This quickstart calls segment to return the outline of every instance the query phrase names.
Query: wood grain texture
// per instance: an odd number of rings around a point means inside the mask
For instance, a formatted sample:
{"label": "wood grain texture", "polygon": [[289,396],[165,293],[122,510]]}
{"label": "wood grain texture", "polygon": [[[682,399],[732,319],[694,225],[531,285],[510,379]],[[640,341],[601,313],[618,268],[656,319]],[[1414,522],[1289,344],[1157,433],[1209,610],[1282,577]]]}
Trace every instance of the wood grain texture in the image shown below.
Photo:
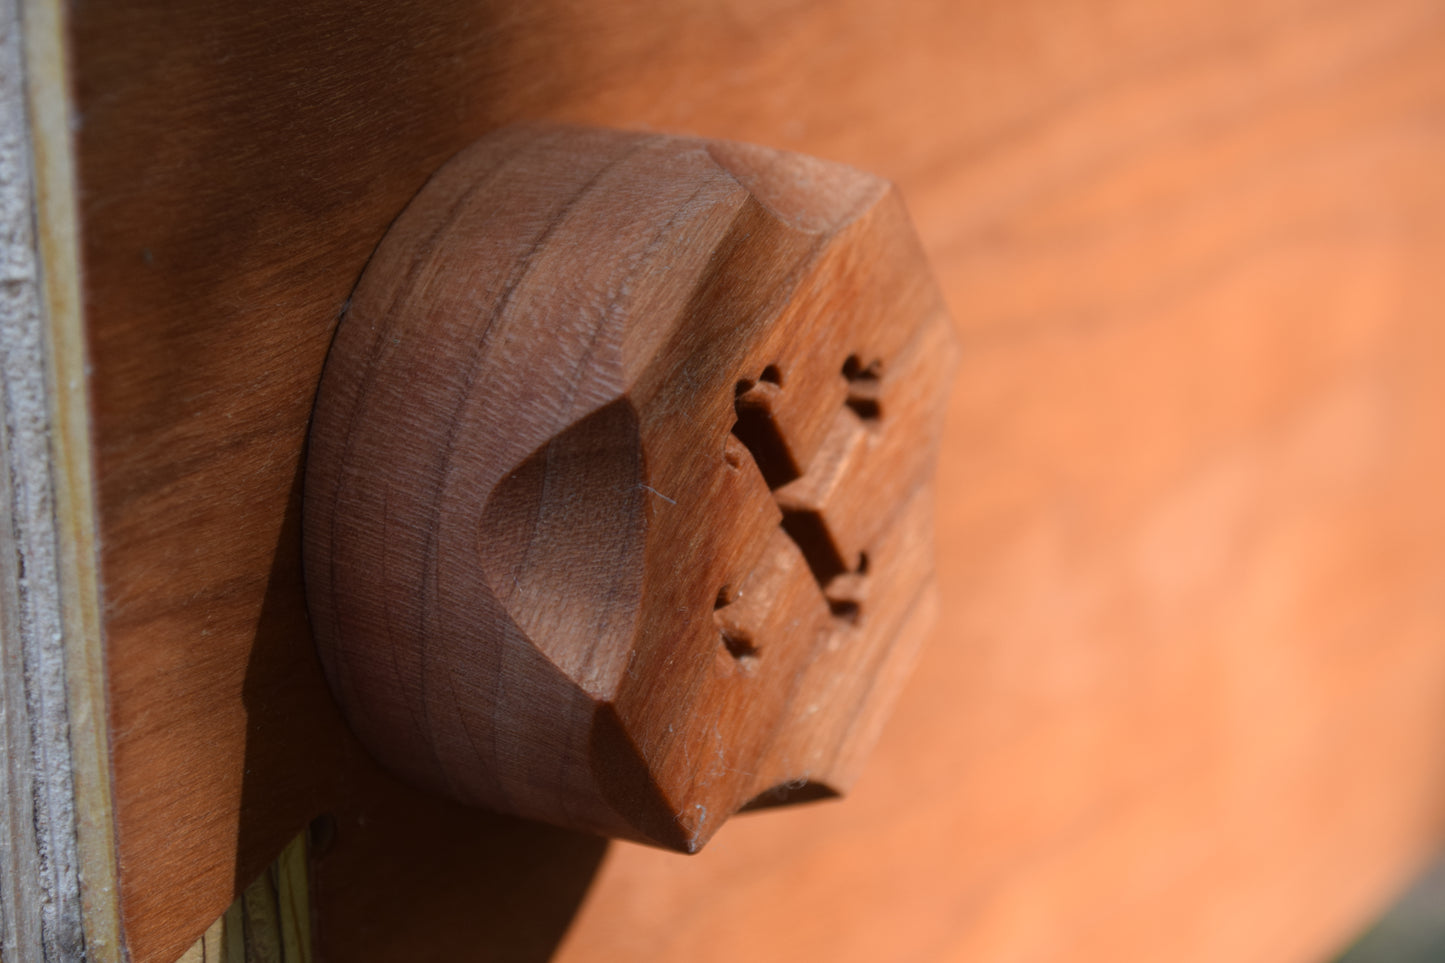
{"label": "wood grain texture", "polygon": [[748,145],[587,128],[536,126],[504,129],[473,144],[437,172],[387,233],[356,288],[329,355],[310,429],[303,512],[308,605],[327,677],[352,727],[382,763],[417,785],[468,804],[694,853],[741,807],[840,793],[853,783],[933,613],[931,482],[954,347],[951,325],[898,195],[886,182],[843,166]]}
{"label": "wood grain texture", "polygon": [[[601,4],[81,5],[72,22],[117,825],[127,938],[136,961],[173,961],[312,814],[336,812],[338,843],[317,867],[321,941],[336,960],[415,959],[485,946],[522,959],[1309,960],[1323,957],[1439,843],[1445,806],[1445,531],[1440,263],[1445,260],[1445,14],[1434,0],[1144,1],[664,4]],[[849,803],[740,820],[691,860],[463,814],[376,774],[328,701],[301,606],[297,477],[312,395],[337,317],[371,250],[429,173],[472,139],[506,122],[539,118],[671,130],[796,150],[880,173],[904,192],[965,346],[945,437],[938,514],[941,625]]]}

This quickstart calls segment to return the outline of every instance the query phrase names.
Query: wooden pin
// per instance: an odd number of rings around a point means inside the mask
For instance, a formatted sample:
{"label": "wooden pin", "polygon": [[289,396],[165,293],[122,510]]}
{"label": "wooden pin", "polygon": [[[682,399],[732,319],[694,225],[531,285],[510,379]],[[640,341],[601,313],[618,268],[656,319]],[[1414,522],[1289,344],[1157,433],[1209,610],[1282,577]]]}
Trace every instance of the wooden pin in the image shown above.
{"label": "wooden pin", "polygon": [[499,131],[472,145],[437,172],[390,229],[361,277],[326,364],[310,436],[304,505],[307,599],[329,681],[353,728],[382,762],[406,778],[468,803],[689,852],[700,849],[729,815],[745,807],[836,794],[851,784],[932,616],[932,467],[956,348],[943,304],[897,192],[886,182],[843,166],[753,146],[605,130],[530,126]]}

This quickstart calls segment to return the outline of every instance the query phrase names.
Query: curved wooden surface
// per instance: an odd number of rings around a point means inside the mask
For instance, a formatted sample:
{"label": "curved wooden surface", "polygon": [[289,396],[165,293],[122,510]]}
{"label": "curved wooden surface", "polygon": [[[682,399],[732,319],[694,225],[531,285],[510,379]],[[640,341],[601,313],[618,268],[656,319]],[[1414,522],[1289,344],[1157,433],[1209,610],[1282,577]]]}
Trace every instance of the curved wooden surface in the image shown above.
{"label": "curved wooden surface", "polygon": [[[1435,0],[942,2],[755,2],[702,7],[639,0],[605,4],[84,4],[71,21],[121,899],[126,942],[138,963],[173,961],[309,818],[335,813],[336,845],[316,863],[321,946],[331,959],[780,960],[1317,960],[1348,936],[1439,843],[1445,815],[1445,491],[1445,328],[1438,319],[1445,294],[1445,11]],[[335,322],[369,252],[427,175],[464,144],[504,122],[542,118],[685,132],[786,148],[876,171],[901,186],[956,321],[964,352],[946,431],[939,504],[941,622],[856,793],[846,802],[735,820],[702,855],[689,859],[467,814],[395,786],[372,768],[327,697],[299,595],[297,480],[311,399]]]}
{"label": "curved wooden surface", "polygon": [[843,166],[750,145],[564,125],[521,125],[480,138],[439,169],[386,233],[351,297],[326,362],[308,437],[303,515],[307,608],[328,681],[354,732],[389,770],[436,795],[557,825],[696,853],[738,809],[838,794],[852,785],[934,614],[932,480],[955,349],[950,321],[898,195],[885,181]]}

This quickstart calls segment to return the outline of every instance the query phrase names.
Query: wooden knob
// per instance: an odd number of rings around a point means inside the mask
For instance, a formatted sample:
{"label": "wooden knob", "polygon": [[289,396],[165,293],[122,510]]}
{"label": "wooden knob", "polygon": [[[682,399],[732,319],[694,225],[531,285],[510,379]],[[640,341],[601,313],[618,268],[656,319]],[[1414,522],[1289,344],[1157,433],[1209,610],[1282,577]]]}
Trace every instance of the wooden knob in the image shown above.
{"label": "wooden knob", "polygon": [[851,784],[932,616],[932,472],[956,346],[943,304],[897,192],[886,182],[847,167],[749,145],[606,130],[516,127],[486,136],[442,167],[395,222],[362,274],[327,361],[311,430],[304,503],[307,595],[317,641],[335,695],[359,737],[395,773],[462,801],[593,832],[694,852],[741,807],[835,794]]}

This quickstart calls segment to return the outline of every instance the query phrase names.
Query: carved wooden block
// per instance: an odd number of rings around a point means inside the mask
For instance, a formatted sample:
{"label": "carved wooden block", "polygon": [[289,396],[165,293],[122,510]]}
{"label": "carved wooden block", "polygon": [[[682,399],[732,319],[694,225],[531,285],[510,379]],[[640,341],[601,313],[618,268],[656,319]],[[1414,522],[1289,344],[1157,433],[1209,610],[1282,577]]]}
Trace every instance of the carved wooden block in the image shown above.
{"label": "carved wooden block", "polygon": [[394,224],[362,275],[327,362],[310,435],[304,506],[307,600],[331,686],[358,735],[387,766],[409,779],[469,803],[685,851],[695,851],[741,807],[836,794],[853,780],[932,614],[932,474],[955,346],[944,308],[897,193],[886,182],[843,166],[741,144],[577,128],[511,128],[477,142],[440,169]]}

